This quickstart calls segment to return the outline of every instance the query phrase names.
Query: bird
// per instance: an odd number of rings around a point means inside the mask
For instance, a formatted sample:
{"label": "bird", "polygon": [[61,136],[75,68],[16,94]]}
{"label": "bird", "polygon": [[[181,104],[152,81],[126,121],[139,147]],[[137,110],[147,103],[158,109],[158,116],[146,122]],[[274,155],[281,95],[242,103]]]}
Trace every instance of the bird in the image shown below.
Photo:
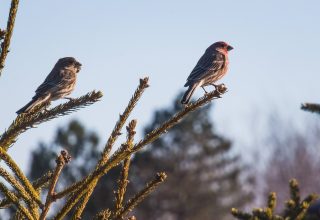
{"label": "bird", "polygon": [[183,87],[188,87],[187,91],[185,92],[181,101],[182,104],[188,104],[192,95],[197,88],[200,87],[207,93],[204,87],[210,85],[214,86],[216,89],[218,85],[214,83],[219,80],[227,73],[229,61],[228,60],[228,52],[234,48],[222,40],[214,43],[207,48],[205,52],[199,60],[187,79],[187,81]]}
{"label": "bird", "polygon": [[72,99],[67,97],[74,89],[76,82],[77,74],[81,69],[82,64],[73,57],[65,57],[59,59],[51,71],[45,79],[43,83],[36,89],[35,94],[30,102],[26,104],[26,105],[16,112],[18,115],[22,113],[29,113],[37,106],[44,103],[49,103],[53,101],[61,98]]}

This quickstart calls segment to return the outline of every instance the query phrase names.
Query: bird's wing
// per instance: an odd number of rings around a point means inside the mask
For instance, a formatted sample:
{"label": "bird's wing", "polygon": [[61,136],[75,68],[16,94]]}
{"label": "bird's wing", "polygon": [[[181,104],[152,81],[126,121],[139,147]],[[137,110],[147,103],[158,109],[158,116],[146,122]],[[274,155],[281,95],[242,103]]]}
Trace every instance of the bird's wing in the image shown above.
{"label": "bird's wing", "polygon": [[43,94],[47,92],[51,89],[59,84],[61,80],[60,71],[58,69],[54,68],[53,69],[46,78],[43,83],[39,86],[35,92],[36,92],[36,96],[37,95]]}
{"label": "bird's wing", "polygon": [[187,79],[187,81],[186,85],[190,83],[188,82],[192,82],[200,80],[204,78],[209,74],[212,74],[212,72],[215,72],[221,69],[225,64],[225,58],[223,54],[219,53],[213,54],[214,55],[209,55],[205,53],[200,59],[197,64],[192,71]]}

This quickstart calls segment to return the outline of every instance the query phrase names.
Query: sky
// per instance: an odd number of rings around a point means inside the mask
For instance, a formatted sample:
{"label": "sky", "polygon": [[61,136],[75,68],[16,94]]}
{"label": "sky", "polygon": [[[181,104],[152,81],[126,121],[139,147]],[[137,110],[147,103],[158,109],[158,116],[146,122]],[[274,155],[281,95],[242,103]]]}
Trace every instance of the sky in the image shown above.
{"label": "sky", "polygon": [[[35,90],[42,82],[59,58],[72,55],[83,64],[73,96],[77,97],[93,90],[101,90],[104,94],[102,101],[70,115],[47,122],[21,135],[9,152],[25,170],[28,170],[30,152],[41,141],[49,141],[53,138],[57,126],[63,126],[76,117],[90,129],[99,133],[102,143],[106,141],[116,121],[131,97],[141,77],[150,76],[150,86],[145,93],[130,118],[137,118],[140,135],[143,128],[151,120],[154,111],[170,106],[175,96],[185,89],[183,86],[188,75],[207,47],[217,41],[224,40],[235,48],[230,54],[229,73],[221,80],[228,88],[228,93],[215,102],[212,118],[218,131],[225,136],[232,138],[235,143],[250,143],[255,132],[262,129],[263,123],[270,113],[276,110],[280,115],[297,124],[302,124],[305,120],[314,116],[300,110],[300,104],[305,101],[320,102],[319,97],[320,31],[320,2],[315,0],[305,1],[296,0],[240,1],[214,1],[210,0],[189,1],[185,0],[139,1],[91,1],[67,0],[43,1],[29,0],[20,2],[10,50],[0,81],[0,131],[4,131],[16,117],[15,112],[31,99]],[[0,26],[5,28],[10,1],[2,0],[0,6]],[[204,94],[200,88],[194,96],[199,97]],[[53,106],[62,102],[56,101]]]}

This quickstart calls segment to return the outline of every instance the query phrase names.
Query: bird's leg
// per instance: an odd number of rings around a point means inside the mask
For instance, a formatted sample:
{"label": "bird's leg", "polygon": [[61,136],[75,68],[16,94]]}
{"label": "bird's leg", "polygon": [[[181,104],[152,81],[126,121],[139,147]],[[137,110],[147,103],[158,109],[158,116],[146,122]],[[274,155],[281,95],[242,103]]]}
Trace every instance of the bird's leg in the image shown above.
{"label": "bird's leg", "polygon": [[205,90],[204,86],[202,86],[200,87],[204,90],[205,94],[209,93]]}
{"label": "bird's leg", "polygon": [[66,99],[70,101],[73,101],[74,99],[70,97],[64,97],[64,99]]}
{"label": "bird's leg", "polygon": [[216,90],[218,89],[216,88],[220,86],[213,83],[210,84],[215,87],[215,91]]}

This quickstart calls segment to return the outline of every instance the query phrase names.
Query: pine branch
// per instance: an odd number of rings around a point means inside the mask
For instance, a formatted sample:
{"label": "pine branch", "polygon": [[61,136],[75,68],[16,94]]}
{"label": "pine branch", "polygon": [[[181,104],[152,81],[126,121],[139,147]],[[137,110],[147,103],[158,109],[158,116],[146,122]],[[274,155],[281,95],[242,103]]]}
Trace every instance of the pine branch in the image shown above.
{"label": "pine branch", "polygon": [[8,155],[6,151],[1,148],[0,149],[0,157],[8,166],[13,172],[15,175],[20,181],[29,195],[32,199],[32,201],[36,202],[41,209],[42,205],[39,195],[34,188],[27,178],[20,169],[13,159]]}
{"label": "pine branch", "polygon": [[[119,214],[120,210],[121,210],[123,201],[127,186],[128,182],[128,176],[130,165],[131,155],[130,155],[124,160],[118,183],[118,190],[116,193],[116,200],[115,209],[114,213]],[[137,121],[136,120],[132,120],[127,127],[127,140],[126,145],[127,149],[125,150],[131,151],[132,148],[134,144],[133,144],[135,132],[136,123]]]}
{"label": "pine branch", "polygon": [[115,220],[121,220],[131,211],[152,192],[153,192],[158,185],[163,182],[164,182],[167,177],[167,175],[163,172],[159,173],[157,173],[156,178],[148,183],[147,183],[146,187],[136,194],[133,198],[129,200],[123,208],[121,208],[121,211],[110,219]]}
{"label": "pine branch", "polygon": [[2,70],[4,67],[5,60],[9,51],[9,48],[11,39],[13,32],[15,21],[16,16],[18,8],[19,0],[12,0],[11,2],[11,6],[9,14],[9,16],[7,24],[7,28],[5,34],[4,40],[1,44],[0,64],[0,75],[1,77]]}
{"label": "pine branch", "polygon": [[[30,197],[21,184],[16,180],[14,176],[13,176],[4,169],[1,166],[0,168],[0,176],[6,180],[18,193],[18,194],[24,201],[28,206],[29,207],[33,217],[36,218],[37,216],[37,211],[38,210],[34,209],[33,203]],[[17,198],[19,197],[15,194],[15,195]]]}
{"label": "pine branch", "polygon": [[138,151],[151,142],[158,138],[163,134],[169,129],[175,125],[181,120],[189,113],[199,108],[208,103],[214,99],[221,98],[221,94],[224,94],[228,89],[222,84],[218,89],[219,91],[215,90],[215,91],[209,93],[195,102],[188,105],[187,106],[157,128],[147,134],[145,138],[143,139],[133,147],[132,151],[128,152],[122,147],[116,151],[106,163],[106,164],[102,166],[96,170],[90,175],[79,181],[75,183],[61,192],[58,196],[64,196],[68,194],[73,193],[74,195],[68,200],[78,199],[83,192],[89,185],[94,184],[95,181],[100,178],[123,160],[124,160],[130,155]]}
{"label": "pine branch", "polygon": [[30,213],[24,206],[19,203],[19,199],[16,197],[14,193],[10,192],[10,191],[4,184],[0,182],[0,190],[12,203],[16,205],[16,206],[23,214],[27,219],[32,220],[34,219]]}
{"label": "pine branch", "polygon": [[[135,91],[133,96],[130,100],[127,106],[122,115],[120,115],[119,119],[116,124],[108,140],[102,153],[102,156],[97,165],[95,170],[98,171],[99,167],[106,163],[107,159],[108,161],[109,154],[114,144],[118,137],[121,133],[120,132],[125,123],[138,101],[142,95],[145,89],[149,87],[148,82],[148,77],[143,78],[145,79],[140,79],[140,83],[138,87]],[[92,178],[92,181],[88,184],[86,189],[81,189],[81,193],[77,193],[71,196],[67,202],[65,207],[62,208],[62,209],[56,217],[58,219],[63,218],[71,209],[76,203],[73,201],[79,201],[82,196],[90,197],[93,190],[89,190],[90,188],[94,188],[98,182],[101,177],[97,175],[93,176],[90,175],[86,178]],[[82,186],[82,184],[77,183],[72,185],[73,188],[68,188],[56,196],[60,197],[66,194],[66,192],[71,192],[75,189],[80,189]],[[90,192],[85,195],[83,192]],[[83,201],[88,201],[88,199],[83,199]]]}
{"label": "pine branch", "polygon": [[[48,183],[48,182],[52,177],[53,173],[50,171],[48,172],[44,175],[43,176],[36,180],[32,183],[33,187],[37,190],[39,189]],[[0,202],[0,209],[3,208],[5,208],[9,206],[10,204],[11,206],[11,202],[10,200],[5,198],[1,201]],[[14,195],[19,198],[19,195],[17,194]]]}
{"label": "pine branch", "polygon": [[140,79],[139,87],[135,90],[134,94],[130,100],[122,115],[119,116],[119,119],[116,124],[107,142],[103,151],[101,160],[98,163],[97,168],[104,164],[108,160],[108,156],[113,146],[119,135],[121,135],[121,130],[132,111],[141,97],[145,89],[149,87],[148,83],[149,79],[148,77],[143,78],[145,79]]}
{"label": "pine branch", "polygon": [[[122,205],[128,182],[128,175],[130,164],[130,160],[131,156],[129,156],[124,160],[118,183],[118,190],[116,193],[116,200],[115,209],[114,213],[116,213],[116,215],[120,214],[122,207]],[[127,140],[124,146],[129,151],[132,149],[133,145],[134,138],[135,132],[136,134],[135,129],[137,121],[136,120],[132,120],[126,128],[127,132]],[[96,219],[108,219],[111,214],[111,212],[107,209],[102,211],[96,216]],[[77,218],[73,218],[75,220],[81,216],[76,214]]]}
{"label": "pine branch", "polygon": [[46,199],[45,205],[41,214],[40,219],[41,220],[45,220],[47,214],[49,210],[51,203],[55,201],[55,187],[57,183],[58,179],[63,168],[71,159],[71,158],[66,150],[62,150],[60,154],[57,158],[56,160],[56,164],[57,164],[53,174],[48,192]]}
{"label": "pine branch", "polygon": [[75,99],[69,101],[63,104],[61,104],[49,110],[43,111],[33,112],[29,114],[21,114],[17,116],[17,117],[10,126],[7,131],[2,134],[0,140],[0,147],[6,150],[15,142],[17,137],[22,133],[38,124],[42,123],[61,116],[67,115],[79,109],[92,104],[98,101],[102,96],[102,92],[98,91],[98,92],[93,91],[85,95]]}
{"label": "pine branch", "polygon": [[316,113],[320,114],[320,104],[310,103],[305,103],[301,105],[301,109],[307,111],[314,113]]}

